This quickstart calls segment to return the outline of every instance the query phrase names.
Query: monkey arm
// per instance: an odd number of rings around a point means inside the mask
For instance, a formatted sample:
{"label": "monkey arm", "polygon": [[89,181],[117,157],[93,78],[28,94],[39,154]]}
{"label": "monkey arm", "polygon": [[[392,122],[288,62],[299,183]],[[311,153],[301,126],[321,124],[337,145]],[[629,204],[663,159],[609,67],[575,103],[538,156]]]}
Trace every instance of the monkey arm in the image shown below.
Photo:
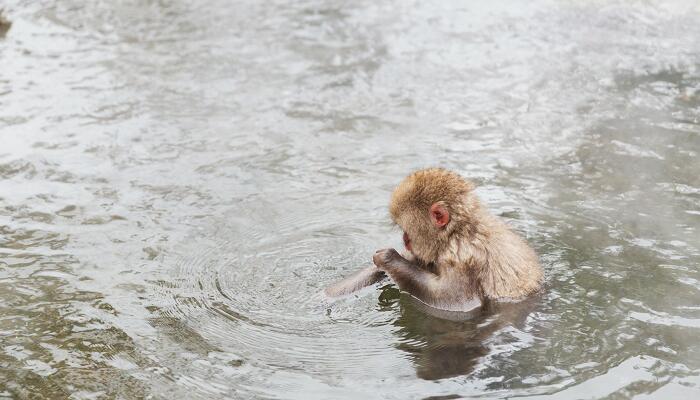
{"label": "monkey arm", "polygon": [[393,249],[384,249],[376,252],[373,259],[378,268],[386,271],[399,287],[430,306],[440,309],[459,311],[467,311],[481,305],[481,300],[476,289],[470,287],[470,282],[465,280],[461,273],[452,268],[438,268],[439,273],[434,273],[428,270],[418,262],[407,260]]}
{"label": "monkey arm", "polygon": [[378,269],[385,271],[395,282],[401,289],[424,301],[431,303],[438,291],[439,285],[439,276],[420,267],[418,263],[410,261],[406,259],[393,249],[378,250],[373,257],[373,260]]}
{"label": "monkey arm", "polygon": [[369,286],[384,279],[387,275],[383,271],[374,266],[370,266],[356,272],[349,276],[325,288],[324,293],[330,297],[337,297],[349,294],[367,286]]}

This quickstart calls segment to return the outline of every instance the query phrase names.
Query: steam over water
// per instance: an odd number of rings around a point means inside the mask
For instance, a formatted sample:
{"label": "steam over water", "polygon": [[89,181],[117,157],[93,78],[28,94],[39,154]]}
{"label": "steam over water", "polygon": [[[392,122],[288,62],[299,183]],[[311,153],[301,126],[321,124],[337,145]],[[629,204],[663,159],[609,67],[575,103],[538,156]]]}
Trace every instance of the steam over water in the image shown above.
{"label": "steam over water", "polygon": [[[8,1],[0,4],[12,25],[0,42],[0,398],[151,398],[402,399],[481,397],[700,399],[700,6],[694,1],[504,2],[421,1]],[[459,318],[431,313],[387,282],[335,303],[317,296],[325,285],[369,264],[374,249],[401,246],[401,232],[391,226],[386,208],[391,188],[413,169],[436,165],[453,169],[477,182],[481,199],[526,237],[540,255],[547,276],[544,295],[497,314]]]}

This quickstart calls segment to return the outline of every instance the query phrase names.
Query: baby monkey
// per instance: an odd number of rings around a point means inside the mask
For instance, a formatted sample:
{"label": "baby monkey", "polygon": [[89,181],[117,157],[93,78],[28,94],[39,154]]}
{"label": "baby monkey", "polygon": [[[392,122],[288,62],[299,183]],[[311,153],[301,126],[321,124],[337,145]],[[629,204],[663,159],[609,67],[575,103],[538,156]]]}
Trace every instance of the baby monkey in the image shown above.
{"label": "baby monkey", "polygon": [[474,185],[454,172],[439,168],[418,170],[405,178],[393,192],[389,208],[392,220],[403,230],[403,239],[407,252],[404,257],[393,249],[378,250],[373,257],[375,266],[366,268],[343,280],[326,288],[325,293],[330,296],[344,295],[377,282],[387,275],[403,290],[429,305],[441,309],[459,311],[467,311],[490,300],[517,300],[539,290],[542,284],[543,273],[536,254],[521,237],[509,229],[505,223],[482,206],[474,192]]}

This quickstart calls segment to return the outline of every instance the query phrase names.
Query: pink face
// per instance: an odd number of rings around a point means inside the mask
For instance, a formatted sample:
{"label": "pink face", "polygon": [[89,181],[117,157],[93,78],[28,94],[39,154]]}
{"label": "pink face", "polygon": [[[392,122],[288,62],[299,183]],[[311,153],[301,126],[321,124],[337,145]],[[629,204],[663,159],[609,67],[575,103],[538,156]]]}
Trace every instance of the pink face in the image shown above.
{"label": "pink face", "polygon": [[[434,203],[429,210],[431,220],[437,229],[444,229],[450,220],[450,216],[449,212],[442,204],[438,203]],[[403,233],[403,240],[406,250],[412,253],[411,239],[405,231]]]}

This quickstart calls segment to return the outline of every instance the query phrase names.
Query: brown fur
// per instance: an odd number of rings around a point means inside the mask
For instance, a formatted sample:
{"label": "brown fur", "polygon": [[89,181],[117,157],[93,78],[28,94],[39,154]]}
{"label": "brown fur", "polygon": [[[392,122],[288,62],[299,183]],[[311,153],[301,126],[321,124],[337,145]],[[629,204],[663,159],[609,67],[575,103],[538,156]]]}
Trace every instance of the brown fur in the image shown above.
{"label": "brown fur", "polygon": [[[408,234],[411,240],[413,260],[406,260],[392,249],[380,250],[375,254],[374,261],[378,268],[388,273],[401,289],[405,290],[427,303],[439,308],[461,309],[475,299],[520,299],[541,288],[543,273],[536,254],[520,236],[511,231],[503,221],[489,213],[473,192],[475,185],[453,172],[438,168],[417,171],[405,178],[393,192],[389,209],[392,220]],[[443,227],[438,227],[430,220],[429,209],[436,202],[448,210],[451,220]]]}

